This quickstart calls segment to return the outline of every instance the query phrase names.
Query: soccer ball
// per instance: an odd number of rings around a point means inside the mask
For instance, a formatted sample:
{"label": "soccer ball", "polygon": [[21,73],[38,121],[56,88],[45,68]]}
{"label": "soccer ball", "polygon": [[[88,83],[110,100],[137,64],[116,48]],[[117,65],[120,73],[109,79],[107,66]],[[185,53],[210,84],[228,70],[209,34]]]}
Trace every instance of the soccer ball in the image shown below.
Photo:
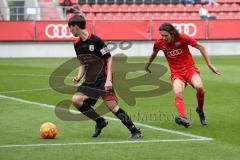
{"label": "soccer ball", "polygon": [[58,132],[56,125],[50,122],[45,122],[47,123],[43,123],[40,128],[40,136],[45,139],[54,139],[57,134],[57,130]]}

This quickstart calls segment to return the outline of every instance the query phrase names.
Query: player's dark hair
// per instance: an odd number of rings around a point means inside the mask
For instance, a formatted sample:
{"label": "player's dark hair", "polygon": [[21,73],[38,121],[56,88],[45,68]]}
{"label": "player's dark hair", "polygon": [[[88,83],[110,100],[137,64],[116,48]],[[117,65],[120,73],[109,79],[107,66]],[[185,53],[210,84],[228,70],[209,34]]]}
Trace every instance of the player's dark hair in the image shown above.
{"label": "player's dark hair", "polygon": [[172,35],[176,36],[177,38],[179,36],[179,32],[178,31],[172,24],[168,23],[164,23],[160,25],[159,30],[160,31],[166,31]]}
{"label": "player's dark hair", "polygon": [[74,16],[70,18],[68,22],[68,26],[73,26],[77,25],[80,29],[86,29],[86,22],[85,18],[81,15],[74,15]]}

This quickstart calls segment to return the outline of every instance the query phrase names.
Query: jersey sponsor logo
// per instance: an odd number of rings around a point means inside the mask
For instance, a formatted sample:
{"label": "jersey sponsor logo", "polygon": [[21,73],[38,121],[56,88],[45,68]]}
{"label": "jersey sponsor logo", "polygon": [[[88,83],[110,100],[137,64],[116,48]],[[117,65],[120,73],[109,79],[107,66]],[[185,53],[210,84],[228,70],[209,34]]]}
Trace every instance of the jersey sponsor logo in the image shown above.
{"label": "jersey sponsor logo", "polygon": [[190,37],[192,37],[196,35],[197,33],[197,28],[195,24],[191,23],[173,23],[173,26],[180,32],[178,33],[183,33],[189,36]]}
{"label": "jersey sponsor logo", "polygon": [[103,54],[101,55],[104,55],[109,52],[110,52],[108,48],[106,47],[103,48],[99,51]]}
{"label": "jersey sponsor logo", "polygon": [[89,45],[89,49],[90,51],[94,51],[94,45]]}
{"label": "jersey sponsor logo", "polygon": [[181,43],[182,42],[176,42],[175,45],[175,47],[180,47]]}
{"label": "jersey sponsor logo", "polygon": [[174,58],[182,53],[182,50],[181,49],[177,49],[175,50],[174,50],[167,52],[167,56],[171,58]]}
{"label": "jersey sponsor logo", "polygon": [[49,38],[53,39],[54,38],[73,38],[73,35],[71,34],[67,24],[50,24],[46,26],[45,31],[45,35]]}

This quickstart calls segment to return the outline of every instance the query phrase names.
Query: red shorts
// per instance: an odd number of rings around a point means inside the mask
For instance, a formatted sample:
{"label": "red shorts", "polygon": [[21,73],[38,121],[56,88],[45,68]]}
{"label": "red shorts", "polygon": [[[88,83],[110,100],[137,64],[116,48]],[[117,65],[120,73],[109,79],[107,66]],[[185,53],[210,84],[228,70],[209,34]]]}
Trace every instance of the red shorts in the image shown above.
{"label": "red shorts", "polygon": [[189,68],[183,72],[176,72],[171,74],[171,79],[172,83],[173,83],[175,79],[179,79],[181,80],[186,84],[188,83],[192,85],[191,80],[193,75],[197,73],[198,74],[200,74],[199,70],[197,69],[199,68],[194,67],[190,67],[192,68]]}

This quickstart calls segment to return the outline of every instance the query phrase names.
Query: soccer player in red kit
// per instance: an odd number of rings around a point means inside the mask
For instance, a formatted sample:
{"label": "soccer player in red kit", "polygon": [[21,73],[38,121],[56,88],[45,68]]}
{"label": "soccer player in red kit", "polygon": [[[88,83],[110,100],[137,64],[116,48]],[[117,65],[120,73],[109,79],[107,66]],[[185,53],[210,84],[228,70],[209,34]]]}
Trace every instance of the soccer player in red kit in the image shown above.
{"label": "soccer player in red kit", "polygon": [[195,65],[193,58],[189,50],[188,45],[192,46],[200,51],[206,62],[208,67],[212,70],[213,73],[220,75],[220,72],[213,66],[207,53],[204,47],[198,43],[195,39],[191,38],[184,34],[180,34],[172,24],[168,23],[164,23],[159,27],[159,31],[162,38],[156,41],[154,45],[153,52],[149,58],[147,63],[145,66],[145,70],[150,73],[151,73],[149,68],[152,62],[155,58],[158,52],[158,51],[162,50],[168,62],[171,72],[171,79],[173,87],[173,91],[175,96],[175,104],[180,116],[175,118],[175,122],[186,127],[190,127],[190,123],[186,117],[186,113],[183,100],[182,98],[184,90],[187,84],[192,85],[196,90],[196,95],[198,103],[196,110],[199,116],[202,125],[207,125],[208,123],[203,111],[204,97],[204,88],[200,76],[198,69]]}

